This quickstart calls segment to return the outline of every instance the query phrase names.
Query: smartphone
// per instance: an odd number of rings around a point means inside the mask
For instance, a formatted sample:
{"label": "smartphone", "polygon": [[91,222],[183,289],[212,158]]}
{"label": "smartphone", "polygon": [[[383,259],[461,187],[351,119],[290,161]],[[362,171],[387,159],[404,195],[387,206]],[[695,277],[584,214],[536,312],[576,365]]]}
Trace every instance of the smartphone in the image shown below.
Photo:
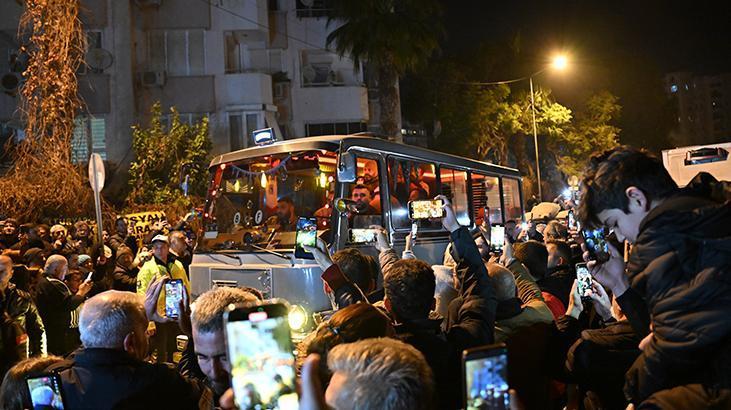
{"label": "smartphone", "polygon": [[496,410],[506,410],[510,408],[510,401],[508,379],[508,364],[507,349],[505,344],[495,344],[476,348],[463,351],[463,395],[467,410],[487,409]]}
{"label": "smartphone", "polygon": [[30,397],[34,409],[65,409],[62,387],[62,383],[59,375],[54,373],[43,374],[26,378],[26,382]]}
{"label": "smartphone", "polygon": [[415,220],[437,218],[443,218],[445,212],[443,206],[443,202],[440,198],[435,200],[423,200],[411,201],[408,203],[409,215],[409,219]]}
{"label": "smartphone", "polygon": [[579,263],[574,267],[576,268],[577,284],[577,289],[582,299],[590,298],[588,293],[592,288],[592,277],[590,273],[586,263]]}
{"label": "smartphone", "polygon": [[568,211],[567,220],[567,225],[568,229],[577,229],[577,223],[573,209]]}
{"label": "smartphone", "polygon": [[376,231],[373,229],[362,229],[354,228],[350,230],[350,236],[349,241],[352,243],[372,243],[376,241]]}
{"label": "smartphone", "polygon": [[173,279],[165,282],[165,314],[167,317],[176,319],[180,316],[179,305],[183,298],[183,293],[185,289],[182,279]]}
{"label": "smartphone", "polygon": [[410,234],[411,238],[411,241],[412,245],[414,244],[417,238],[418,228],[418,224],[416,223],[412,223]]}
{"label": "smartphone", "polygon": [[603,263],[609,260],[609,251],[606,238],[606,231],[604,227],[592,230],[586,229],[582,230],[582,234],[587,251],[591,260],[595,260],[599,263]]}
{"label": "smartphone", "polygon": [[92,280],[93,273],[95,272],[91,271],[93,272],[89,272],[89,273],[85,279],[86,283],[87,282]]}
{"label": "smartphone", "polygon": [[308,246],[315,247],[317,240],[317,219],[313,217],[300,217],[297,222],[295,240],[295,252],[294,254],[296,258],[307,259],[314,259],[314,257],[311,253],[306,251],[303,247]]}
{"label": "smartphone", "polygon": [[527,231],[529,228],[529,226],[527,222],[522,222],[521,225],[521,231]]}
{"label": "smartphone", "polygon": [[490,245],[491,251],[498,253],[502,253],[505,243],[505,230],[504,226],[495,225],[491,227],[490,240]]}
{"label": "smartphone", "polygon": [[242,410],[259,409],[295,410],[299,407],[295,385],[295,360],[288,321],[289,306],[282,300],[274,299],[267,302],[260,302],[230,307],[224,314],[226,342],[231,371],[232,386],[237,406]]}

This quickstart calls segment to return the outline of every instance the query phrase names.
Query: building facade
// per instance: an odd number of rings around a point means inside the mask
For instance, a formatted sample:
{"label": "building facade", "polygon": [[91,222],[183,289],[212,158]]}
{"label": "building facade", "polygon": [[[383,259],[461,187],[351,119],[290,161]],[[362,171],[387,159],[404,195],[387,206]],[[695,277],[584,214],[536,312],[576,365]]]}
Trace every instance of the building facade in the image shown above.
{"label": "building facade", "polygon": [[671,132],[671,140],[677,146],[699,145],[711,143],[731,141],[731,73],[712,75],[698,75],[688,72],[676,72],[665,75],[665,87],[667,95],[675,101],[677,113],[677,120],[676,129]]}
{"label": "building facade", "polygon": [[[82,0],[84,28],[88,35],[87,67],[79,71],[79,88],[88,109],[77,121],[73,151],[75,158],[83,162],[91,152],[98,152],[109,162],[125,168],[134,157],[131,147],[131,125],[147,121],[151,104],[160,100],[164,112],[175,106],[183,121],[194,122],[207,115],[215,154],[248,147],[252,130],[271,126],[284,140],[303,136],[365,132],[374,126],[369,110],[368,90],[361,67],[356,68],[349,58],[341,58],[326,49],[326,36],[335,26],[328,23],[326,3],[319,0]],[[5,1],[0,16],[0,75],[18,76],[10,63],[23,42],[15,36],[22,8],[17,2]],[[19,97],[3,81],[4,93],[0,94],[0,120],[6,136],[23,128],[16,112]]]}

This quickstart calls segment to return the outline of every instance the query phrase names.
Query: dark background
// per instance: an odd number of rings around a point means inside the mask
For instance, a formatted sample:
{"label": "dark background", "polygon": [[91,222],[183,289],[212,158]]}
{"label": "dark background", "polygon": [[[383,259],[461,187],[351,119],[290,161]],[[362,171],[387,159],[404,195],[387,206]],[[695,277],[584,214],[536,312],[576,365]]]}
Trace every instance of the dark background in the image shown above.
{"label": "dark background", "polygon": [[[534,78],[535,84],[551,89],[558,102],[573,109],[594,92],[605,89],[619,96],[623,114],[619,121],[621,142],[656,149],[668,148],[667,132],[673,125],[674,109],[663,88],[663,75],[675,71],[689,71],[699,74],[713,74],[731,71],[731,1],[627,1],[570,0],[548,1],[514,1],[442,0],[444,34],[438,58],[456,61],[479,73],[472,81],[492,81],[510,79],[528,75],[545,67],[552,55],[562,51],[570,57],[570,69],[563,73],[547,72]],[[527,83],[516,87],[527,87]]]}

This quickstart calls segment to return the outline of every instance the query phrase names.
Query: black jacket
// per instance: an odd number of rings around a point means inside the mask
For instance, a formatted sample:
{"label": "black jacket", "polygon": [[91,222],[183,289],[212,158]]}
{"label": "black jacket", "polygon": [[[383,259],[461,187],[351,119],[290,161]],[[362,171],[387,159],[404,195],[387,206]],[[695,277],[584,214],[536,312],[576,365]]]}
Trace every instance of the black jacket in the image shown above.
{"label": "black jacket", "polygon": [[120,246],[126,246],[132,251],[133,255],[136,255],[138,250],[137,241],[135,237],[131,235],[127,235],[122,237],[118,232],[110,237],[109,241],[109,245],[112,250],[116,253]]}
{"label": "black jacket", "polygon": [[0,292],[0,305],[2,305],[0,311],[4,310],[28,335],[28,351],[30,357],[39,356],[46,353],[46,341],[45,330],[43,322],[36,306],[29,294],[19,289],[13,284],[9,283],[5,292]]}
{"label": "black jacket", "polygon": [[569,303],[569,298],[574,280],[577,277],[569,265],[562,265],[556,267],[548,272],[548,275],[536,281],[536,283],[542,292],[547,292],[559,299],[563,303],[564,307],[567,307]]}
{"label": "black jacket", "polygon": [[[724,184],[719,184],[708,175],[699,174],[688,186],[664,201],[647,215],[640,224],[639,233],[628,262],[627,270],[632,290],[644,298],[650,314],[654,337],[627,375],[625,395],[636,404],[657,391],[682,384],[701,383],[714,386],[731,387],[731,262],[731,204],[728,200],[730,191],[726,185],[726,203],[710,199],[713,192],[723,193]],[[628,311],[624,311],[631,321],[635,320]]]}
{"label": "black jacket", "polygon": [[84,297],[76,295],[71,293],[66,284],[59,280],[54,278],[42,277],[37,285],[36,296],[36,302],[38,310],[45,326],[48,346],[48,352],[57,355],[62,356],[66,354],[75,347],[67,343],[70,326],[72,312],[84,301]]}
{"label": "black jacket", "polygon": [[441,404],[438,408],[452,408],[460,406],[462,401],[461,388],[461,372],[460,363],[462,350],[493,343],[494,339],[494,327],[497,302],[493,285],[479,251],[467,228],[463,227],[451,234],[453,253],[457,258],[458,296],[449,304],[449,313],[442,330],[436,328],[428,321],[405,323],[395,329],[401,339],[419,349],[432,367]]}
{"label": "black jacket", "polygon": [[92,409],[96,410],[144,408],[198,409],[200,400],[211,400],[210,392],[198,383],[185,379],[174,370],[162,364],[152,364],[133,358],[124,351],[112,349],[93,348],[77,350],[72,360],[51,365],[47,371],[58,371],[61,377],[66,404],[70,409]]}
{"label": "black jacket", "polygon": [[113,281],[112,288],[116,290],[134,292],[136,292],[137,280],[137,275],[139,272],[139,268],[129,269],[118,264],[115,267],[113,274]]}

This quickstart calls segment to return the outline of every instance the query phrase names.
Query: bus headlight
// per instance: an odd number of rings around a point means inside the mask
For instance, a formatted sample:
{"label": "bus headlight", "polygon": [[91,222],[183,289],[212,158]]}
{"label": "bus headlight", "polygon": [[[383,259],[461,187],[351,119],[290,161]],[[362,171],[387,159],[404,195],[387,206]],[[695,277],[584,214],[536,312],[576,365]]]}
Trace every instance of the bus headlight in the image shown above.
{"label": "bus headlight", "polygon": [[308,315],[306,310],[302,306],[298,305],[293,305],[290,309],[288,316],[288,320],[291,330],[296,331],[300,331],[304,330],[307,324],[308,320]]}

